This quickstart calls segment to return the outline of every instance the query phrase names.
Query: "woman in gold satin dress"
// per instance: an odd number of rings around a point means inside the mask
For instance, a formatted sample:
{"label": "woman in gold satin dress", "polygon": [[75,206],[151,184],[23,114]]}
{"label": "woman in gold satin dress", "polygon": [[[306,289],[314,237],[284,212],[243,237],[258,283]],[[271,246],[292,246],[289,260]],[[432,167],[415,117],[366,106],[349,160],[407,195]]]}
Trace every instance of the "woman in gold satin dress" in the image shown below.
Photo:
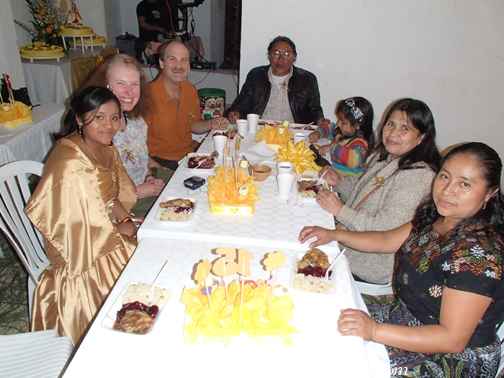
{"label": "woman in gold satin dress", "polygon": [[115,146],[108,146],[118,129],[121,115],[119,102],[112,92],[102,87],[88,87],[72,101],[72,107],[64,121],[65,129],[45,165],[40,182],[25,208],[26,214],[45,239],[46,252],[51,263],[41,275],[34,296],[32,320],[32,330],[55,329],[62,335],[69,336],[76,345],[95,314],[101,306],[136,247],[135,235],[137,225],[129,212],[136,200],[135,186],[124,169]]}

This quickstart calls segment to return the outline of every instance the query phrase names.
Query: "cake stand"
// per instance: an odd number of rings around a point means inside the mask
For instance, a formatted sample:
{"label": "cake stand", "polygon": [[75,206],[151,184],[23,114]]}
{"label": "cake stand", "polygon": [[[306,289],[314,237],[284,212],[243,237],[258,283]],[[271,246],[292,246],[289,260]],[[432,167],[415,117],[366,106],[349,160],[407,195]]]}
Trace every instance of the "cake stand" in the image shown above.
{"label": "cake stand", "polygon": [[69,37],[73,38],[73,43],[74,51],[76,51],[77,46],[76,42],[76,38],[80,38],[81,42],[82,52],[83,55],[85,55],[84,38],[89,37],[90,41],[91,53],[94,54],[93,47],[93,42],[92,38],[95,34],[96,33],[89,34],[77,35],[67,34],[63,34],[60,30],[60,34],[66,51],[67,47],[66,46],[66,42],[65,38]]}

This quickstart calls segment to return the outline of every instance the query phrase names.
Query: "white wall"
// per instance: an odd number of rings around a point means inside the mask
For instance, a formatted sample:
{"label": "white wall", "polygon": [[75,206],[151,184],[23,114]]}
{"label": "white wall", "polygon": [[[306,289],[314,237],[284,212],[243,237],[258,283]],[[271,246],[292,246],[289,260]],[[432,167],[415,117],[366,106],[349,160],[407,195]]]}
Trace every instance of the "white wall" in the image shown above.
{"label": "white wall", "polygon": [[267,64],[266,49],[269,42],[278,35],[286,35],[295,42],[298,52],[297,65],[317,74],[325,116],[334,121],[334,105],[340,99],[360,94],[372,102],[375,112],[375,126],[380,119],[385,108],[393,101],[402,97],[412,97],[425,101],[434,113],[438,135],[437,141],[440,149],[461,141],[483,141],[496,149],[504,160],[504,133],[500,124],[504,118],[504,108],[501,103],[504,99],[504,0],[477,1],[473,0],[361,0],[322,0],[298,1],[243,0],[240,81],[241,86],[249,70],[255,66]]}
{"label": "white wall", "polygon": [[0,74],[5,73],[10,76],[10,80],[14,89],[25,86],[25,80],[21,65],[21,59],[19,53],[13,19],[13,13],[10,2],[9,0],[0,0]]}

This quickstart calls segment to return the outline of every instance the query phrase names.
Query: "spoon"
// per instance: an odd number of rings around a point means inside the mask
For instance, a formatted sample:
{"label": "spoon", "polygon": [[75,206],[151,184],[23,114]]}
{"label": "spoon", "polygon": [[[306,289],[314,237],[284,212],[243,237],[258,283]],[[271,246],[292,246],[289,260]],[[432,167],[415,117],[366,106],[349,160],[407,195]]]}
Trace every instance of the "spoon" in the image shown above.
{"label": "spoon", "polygon": [[301,127],[301,130],[305,129],[305,128],[314,124],[314,122],[310,122],[312,123],[306,124],[305,125]]}
{"label": "spoon", "polygon": [[326,282],[328,280],[329,274],[329,273],[331,269],[335,264],[339,258],[343,255],[346,250],[346,248],[342,250],[337,256],[327,269],[326,272],[325,276],[323,281]]}
{"label": "spoon", "polygon": [[147,301],[148,303],[151,302],[154,297],[154,288],[157,281],[159,277],[160,277],[167,266],[168,266],[168,259],[164,264],[159,272],[155,278],[148,293],[147,297]]}

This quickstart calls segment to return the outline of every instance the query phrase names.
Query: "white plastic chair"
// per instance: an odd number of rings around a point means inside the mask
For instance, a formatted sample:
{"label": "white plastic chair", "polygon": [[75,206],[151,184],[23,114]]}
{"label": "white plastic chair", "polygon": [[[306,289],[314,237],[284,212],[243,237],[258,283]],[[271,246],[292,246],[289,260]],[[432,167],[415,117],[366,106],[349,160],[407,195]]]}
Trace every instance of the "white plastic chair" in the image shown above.
{"label": "white plastic chair", "polygon": [[27,281],[29,315],[31,316],[33,293],[37,285],[40,274],[49,264],[49,262],[44,251],[42,235],[34,227],[24,212],[24,208],[31,195],[28,184],[30,175],[42,176],[43,164],[38,162],[30,161],[17,161],[0,166],[0,228],[11,244],[19,256],[23,264],[29,275]]}
{"label": "white plastic chair", "polygon": [[392,285],[391,283],[380,285],[382,284],[374,284],[357,281],[355,281],[357,287],[360,293],[363,294],[374,296],[383,295],[389,295],[394,294],[393,290]]}
{"label": "white plastic chair", "polygon": [[44,377],[48,378],[52,377],[57,378],[68,361],[73,349],[71,339],[67,337],[59,337],[58,333],[54,330],[41,331],[10,335],[0,335],[0,371],[3,378],[26,377]]}
{"label": "white plastic chair", "polygon": [[497,375],[495,376],[499,376],[504,370],[504,323],[502,323],[497,329],[497,333],[499,338],[501,341],[501,357]]}

